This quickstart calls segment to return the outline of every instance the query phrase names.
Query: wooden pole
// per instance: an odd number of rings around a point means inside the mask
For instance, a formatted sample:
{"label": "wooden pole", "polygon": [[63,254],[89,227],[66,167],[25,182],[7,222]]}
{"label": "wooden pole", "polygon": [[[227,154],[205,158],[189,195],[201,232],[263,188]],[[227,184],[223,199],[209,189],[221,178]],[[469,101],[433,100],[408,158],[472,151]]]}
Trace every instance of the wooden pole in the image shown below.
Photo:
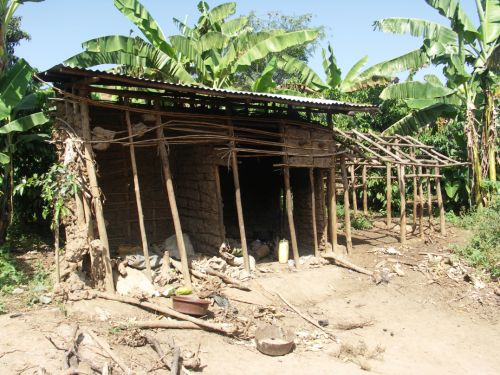
{"label": "wooden pole", "polygon": [[284,180],[286,195],[286,204],[288,221],[291,240],[292,250],[296,268],[300,268],[299,255],[298,247],[295,228],[293,214],[293,208],[292,195],[290,185],[290,171],[288,166],[285,166],[283,170],[284,172]]}
{"label": "wooden pole", "polygon": [[[428,224],[430,231],[433,231],[432,218],[432,192],[431,181],[430,177],[427,177],[427,194],[428,214]],[[430,176],[431,172],[429,169],[428,171],[427,171]]]}
{"label": "wooden pole", "polygon": [[129,147],[132,169],[134,186],[136,201],[139,225],[140,230],[143,252],[145,260],[146,270],[147,277],[152,281],[152,272],[150,263],[149,252],[147,237],[145,226],[139,181],[134,144],[133,143],[133,133],[132,126],[130,118],[130,112],[126,110],[125,115],[129,138]]}
{"label": "wooden pole", "polygon": [[[417,225],[417,206],[418,192],[417,181],[416,172],[416,168],[413,164],[412,168],[413,178],[413,195],[412,216],[413,220],[412,225],[412,233],[415,233]],[[413,147],[411,151],[411,156],[415,158],[415,152]]]}
{"label": "wooden pole", "polygon": [[391,163],[387,163],[386,170],[386,225],[389,230],[392,226],[392,165]]}
{"label": "wooden pole", "polygon": [[367,180],[367,166],[363,164],[362,171],[362,177],[363,197],[363,211],[364,215],[368,215],[368,199]]}
{"label": "wooden pole", "polygon": [[[168,156],[166,142],[163,140],[164,136],[164,132],[162,126],[161,115],[157,114],[156,117],[155,124],[157,128],[156,131],[157,138],[161,140],[158,143],[158,147],[160,155],[167,193],[175,230],[177,244],[181,261],[183,276],[187,287],[192,287],[186,250],[182,230],[180,219],[176,202]],[[159,107],[157,103],[156,107]]]}
{"label": "wooden pole", "polygon": [[397,167],[398,180],[400,196],[400,243],[405,245],[406,241],[406,198],[405,193],[406,189],[405,182],[405,169],[402,164],[398,164]]}
{"label": "wooden pole", "polygon": [[319,255],[318,238],[317,233],[316,210],[315,184],[314,181],[314,168],[309,168],[309,174],[311,194],[311,199],[312,221],[312,225],[314,245],[314,251],[315,257],[319,258],[320,254]]}
{"label": "wooden pole", "polygon": [[219,228],[220,242],[222,243],[225,239],[225,230],[223,214],[223,206],[224,208],[221,189],[220,178],[219,167],[218,165],[214,165],[214,176],[216,185],[216,189],[218,209],[218,218]]}
{"label": "wooden pole", "polygon": [[346,239],[346,246],[347,252],[349,255],[352,251],[352,246],[351,227],[350,218],[349,195],[349,187],[345,157],[346,156],[342,155],[341,160],[341,166],[342,178],[344,190],[344,228]]}
{"label": "wooden pole", "polygon": [[[436,177],[435,179],[436,187],[436,192],[439,211],[440,217],[440,231],[442,235],[446,235],[445,220],[445,213],[443,199],[441,190],[441,186],[440,177]],[[440,176],[440,172],[439,167],[435,167],[435,172],[436,176]]]}
{"label": "wooden pole", "polygon": [[[423,186],[422,177],[419,177],[418,187],[419,191],[420,208],[419,215],[419,232],[420,238],[424,238],[423,219],[424,203],[424,199]],[[418,167],[418,174],[421,175],[422,173],[422,167]]]}
{"label": "wooden pole", "polygon": [[[115,292],[108,239],[100,193],[97,180],[97,173],[95,167],[94,156],[91,143],[89,143],[91,136],[89,110],[87,102],[83,101],[80,103],[80,107],[82,126],[82,135],[85,142],[84,145],[84,155],[92,199],[98,230],[100,240],[104,249],[102,256],[105,270],[105,287],[108,292]],[[81,92],[80,96],[86,96],[86,92]]]}
{"label": "wooden pole", "polygon": [[336,197],[336,171],[335,158],[334,161],[334,166],[330,169],[329,178],[329,189],[328,187],[329,197],[328,201],[329,207],[329,213],[328,217],[331,237],[332,251],[335,253],[338,242],[337,234],[338,230],[337,216]]}
{"label": "wooden pole", "polygon": [[326,213],[327,211],[327,204],[326,202],[327,198],[325,190],[324,172],[323,169],[318,169],[318,182],[320,198],[319,201],[319,206],[324,218],[323,222],[323,226],[321,234],[322,236],[322,240],[324,243],[328,242],[328,222]]}
{"label": "wooden pole", "polygon": [[357,200],[356,185],[355,166],[356,165],[352,165],[350,169],[351,177],[352,194],[352,198],[353,212],[354,216],[357,216],[358,212],[357,207]]}
{"label": "wooden pole", "polygon": [[239,174],[237,160],[237,156],[236,151],[233,150],[231,153],[231,157],[233,174],[233,178],[235,190],[236,205],[237,211],[238,220],[240,236],[242,251],[244,263],[244,267],[247,272],[250,272],[250,264],[249,260],[245,229],[241,196],[240,184],[239,179]]}

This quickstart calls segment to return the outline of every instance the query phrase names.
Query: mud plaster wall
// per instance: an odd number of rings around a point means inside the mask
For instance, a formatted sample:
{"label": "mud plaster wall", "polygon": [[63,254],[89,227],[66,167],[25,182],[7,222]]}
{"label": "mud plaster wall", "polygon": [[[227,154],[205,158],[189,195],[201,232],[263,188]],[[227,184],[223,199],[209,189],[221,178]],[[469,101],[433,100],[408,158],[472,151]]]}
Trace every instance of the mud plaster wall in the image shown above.
{"label": "mud plaster wall", "polygon": [[[129,147],[113,144],[107,151],[95,151],[99,174],[99,184],[104,196],[104,211],[111,251],[116,251],[117,246],[121,244],[128,244],[139,245],[141,241],[131,163]],[[162,241],[174,233],[170,209],[161,174],[161,163],[155,148],[136,147],[135,151],[147,239],[150,244]],[[91,113],[91,121],[92,127],[97,126],[116,131],[123,131],[126,127],[123,121],[123,115],[118,112],[93,109]],[[132,122],[140,120],[132,117]],[[124,136],[123,132],[119,136]]]}
{"label": "mud plaster wall", "polygon": [[180,145],[170,147],[171,167],[174,180],[175,192],[183,231],[190,235],[195,251],[216,254],[223,240],[222,230],[219,219],[219,204],[217,192],[216,177],[213,148],[209,146]]}
{"label": "mud plaster wall", "polygon": [[[176,199],[183,231],[189,235],[196,252],[216,253],[223,239],[218,218],[218,205],[215,180],[215,167],[212,156],[212,148],[207,146],[191,146],[182,145],[169,147],[169,157]],[[141,241],[131,166],[129,148],[119,145],[112,145],[107,151],[95,151],[99,172],[99,185],[105,197],[104,210],[111,250],[116,251],[117,246],[121,244],[139,245]],[[158,243],[175,234],[172,217],[164,182],[161,163],[156,147],[135,147],[136,157],[148,243]],[[103,111],[95,109],[91,113],[92,126],[100,126],[111,130],[124,131],[123,114],[111,111]],[[140,117],[132,116],[132,123],[140,121]]]}

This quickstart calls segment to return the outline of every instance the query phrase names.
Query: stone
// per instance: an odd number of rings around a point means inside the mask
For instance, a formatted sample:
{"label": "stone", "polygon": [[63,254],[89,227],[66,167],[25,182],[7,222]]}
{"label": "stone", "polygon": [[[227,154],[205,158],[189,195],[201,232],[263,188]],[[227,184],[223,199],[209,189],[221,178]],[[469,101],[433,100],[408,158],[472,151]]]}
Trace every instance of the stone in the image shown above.
{"label": "stone", "polygon": [[125,268],[127,275],[125,276],[119,276],[116,285],[116,290],[118,294],[126,296],[136,296],[142,294],[149,296],[153,296],[156,292],[155,288],[151,282],[144,273],[139,270],[129,267]]}

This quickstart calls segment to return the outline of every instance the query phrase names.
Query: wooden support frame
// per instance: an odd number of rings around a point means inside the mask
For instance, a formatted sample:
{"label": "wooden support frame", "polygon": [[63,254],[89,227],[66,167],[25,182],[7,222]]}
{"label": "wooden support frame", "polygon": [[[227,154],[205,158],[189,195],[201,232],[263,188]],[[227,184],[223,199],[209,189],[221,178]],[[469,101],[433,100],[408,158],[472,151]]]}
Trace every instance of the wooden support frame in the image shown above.
{"label": "wooden support frame", "polygon": [[[435,178],[436,188],[436,192],[439,211],[440,219],[440,232],[442,235],[446,235],[445,218],[445,212],[444,205],[441,188],[441,182],[439,177]],[[439,167],[435,167],[435,174],[438,176],[440,175]]]}
{"label": "wooden support frame", "polygon": [[342,155],[341,160],[341,166],[342,178],[344,190],[344,230],[346,238],[346,248],[348,254],[352,253],[352,246],[351,223],[350,218],[349,189],[349,185],[345,157],[346,156]]}
{"label": "wooden support frame", "polygon": [[[92,204],[94,208],[98,230],[100,240],[104,249],[102,256],[105,270],[105,287],[108,292],[114,292],[115,290],[110,255],[109,242],[105,222],[100,190],[98,184],[94,156],[91,143],[91,135],[89,109],[87,102],[83,101],[80,104],[80,110],[82,126],[82,134],[84,142],[84,155],[91,196],[92,196]],[[86,92],[81,92],[82,97],[86,95]]]}
{"label": "wooden support frame", "polygon": [[[424,200],[423,185],[422,178],[421,176],[418,180],[419,197],[420,202],[419,219],[419,234],[420,238],[424,238],[423,218],[424,208]],[[422,167],[418,167],[418,174],[422,174]]]}
{"label": "wooden support frame", "polygon": [[[412,213],[412,233],[415,233],[417,226],[417,206],[418,194],[417,177],[417,173],[416,175],[417,170],[414,164],[411,166],[413,174],[411,177],[412,177],[413,187],[413,192]],[[411,150],[411,156],[415,158],[415,152],[413,147]]]}
{"label": "wooden support frame", "polygon": [[404,165],[398,164],[397,168],[398,174],[398,179],[400,198],[400,243],[404,245],[406,242],[406,195],[405,174],[405,170]]}
{"label": "wooden support frame", "polygon": [[[158,142],[158,146],[166,189],[172,216],[178,249],[181,260],[182,272],[187,287],[192,287],[187,256],[179,214],[177,206],[170,167],[167,150],[167,146],[166,141],[162,140]],[[161,115],[157,114],[155,117],[155,125],[157,126],[156,133],[158,138],[163,139],[163,129],[161,125],[162,124]],[[159,104],[157,102],[155,107],[159,108]]]}
{"label": "wooden support frame", "polygon": [[293,213],[293,202],[291,189],[290,182],[290,168],[286,166],[283,169],[286,200],[286,205],[289,228],[291,240],[292,250],[294,260],[296,268],[300,268],[300,257],[299,253],[297,240],[295,227]]}
{"label": "wooden support frame", "polygon": [[130,111],[125,111],[125,115],[130,145],[129,143],[129,148],[133,177],[134,188],[136,200],[138,218],[143,252],[145,260],[146,272],[148,278],[152,281],[152,273],[149,254],[149,250],[147,236],[145,226],[143,210],[141,196],[140,186],[137,167],[134,143],[133,142],[133,133],[130,115]]}
{"label": "wooden support frame", "polygon": [[392,165],[391,163],[387,163],[386,168],[386,226],[389,230],[392,226]]}
{"label": "wooden support frame", "polygon": [[330,238],[333,252],[336,252],[338,247],[338,222],[337,217],[336,194],[336,163],[334,158],[333,164],[333,168],[330,169],[329,176],[329,186],[328,190],[329,194],[328,199],[328,219],[330,231]]}
{"label": "wooden support frame", "polygon": [[368,195],[367,176],[367,166],[363,164],[362,169],[362,179],[363,199],[363,212],[366,216],[369,214],[368,209]]}
{"label": "wooden support frame", "polygon": [[[428,215],[428,226],[430,231],[434,231],[432,220],[433,213],[432,210],[432,191],[431,178],[427,176],[427,195]],[[429,172],[428,170],[427,174],[431,174],[430,170]]]}
{"label": "wooden support frame", "polygon": [[[300,267],[300,258],[293,214],[293,201],[290,183],[290,168],[288,164],[289,161],[288,158],[287,146],[285,145],[284,165],[283,170],[284,183],[286,204],[287,216],[289,227],[290,236],[293,256],[296,268],[299,269]],[[282,136],[284,142],[286,138],[286,124],[280,121],[280,129]]]}
{"label": "wooden support frame", "polygon": [[240,235],[241,244],[245,270],[250,273],[250,266],[246,236],[245,226],[244,222],[243,211],[241,196],[241,190],[240,186],[238,165],[237,158],[237,154],[234,150],[231,154],[231,164],[232,168],[234,185],[235,189],[235,196],[239,229]]}
{"label": "wooden support frame", "polygon": [[352,203],[353,211],[353,215],[356,217],[358,214],[357,198],[356,179],[355,168],[357,167],[353,164],[350,168],[351,182]]}
{"label": "wooden support frame", "polygon": [[230,144],[230,152],[231,164],[233,175],[233,180],[235,191],[235,199],[237,211],[238,224],[240,235],[240,239],[243,258],[244,266],[245,270],[250,274],[250,264],[248,250],[245,227],[240,185],[238,164],[236,144],[234,140],[235,136],[234,131],[234,127],[231,118],[231,109],[227,107],[226,111],[228,115],[229,135],[231,139]]}
{"label": "wooden support frame", "polygon": [[311,195],[311,203],[312,225],[313,235],[314,247],[314,251],[315,257],[319,258],[320,254],[319,251],[317,231],[316,210],[315,184],[314,179],[314,168],[309,168],[309,175]]}

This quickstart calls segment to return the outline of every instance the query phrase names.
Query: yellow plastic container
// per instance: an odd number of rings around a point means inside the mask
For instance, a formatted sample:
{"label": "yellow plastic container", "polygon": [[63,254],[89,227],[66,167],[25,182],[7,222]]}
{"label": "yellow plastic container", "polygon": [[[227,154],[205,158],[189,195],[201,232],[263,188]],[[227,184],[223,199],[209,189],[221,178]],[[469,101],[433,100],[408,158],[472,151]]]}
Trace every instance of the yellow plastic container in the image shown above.
{"label": "yellow plastic container", "polygon": [[287,263],[289,258],[289,241],[284,239],[279,242],[278,251],[278,255],[279,263]]}

